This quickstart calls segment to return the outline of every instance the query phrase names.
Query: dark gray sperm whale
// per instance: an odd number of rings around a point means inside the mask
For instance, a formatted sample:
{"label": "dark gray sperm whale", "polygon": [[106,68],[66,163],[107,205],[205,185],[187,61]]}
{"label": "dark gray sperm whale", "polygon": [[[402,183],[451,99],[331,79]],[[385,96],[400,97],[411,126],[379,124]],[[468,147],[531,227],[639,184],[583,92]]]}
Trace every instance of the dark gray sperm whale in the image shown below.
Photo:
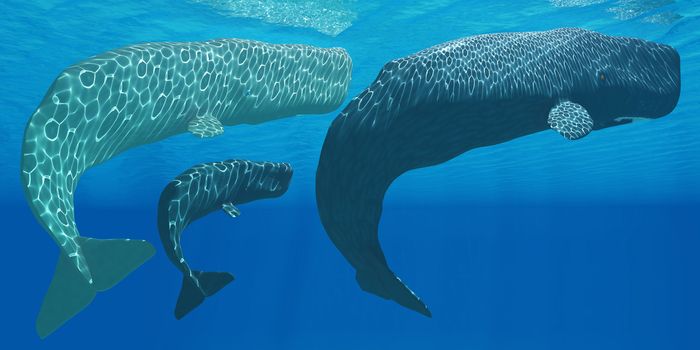
{"label": "dark gray sperm whale", "polygon": [[285,193],[288,188],[293,171],[290,165],[286,163],[258,162],[243,160],[228,160],[219,162],[200,164],[189,169],[178,176],[165,187],[159,201],[157,223],[161,240],[168,257],[183,274],[183,280],[174,315],[179,319],[203,302],[205,298],[214,294],[235,278],[227,272],[204,272],[192,270],[184,258],[181,242],[181,234],[190,223],[217,210],[223,210],[234,218],[241,214],[235,206],[259,199],[278,197]]}
{"label": "dark gray sperm whale", "polygon": [[565,28],[541,32],[505,33],[473,36],[441,44],[386,64],[372,84],[352,100],[330,126],[321,151],[316,178],[317,205],[322,223],[331,240],[356,270],[356,279],[362,289],[429,316],[429,309],[390,269],[380,246],[377,233],[385,192],[397,177],[409,170],[442,163],[474,148],[494,145],[551,128],[569,139],[578,139],[595,130],[628,123],[635,118],[656,118],[670,113],[676,105],[680,90],[680,57],[670,46],[633,38],[613,37],[582,29]]}

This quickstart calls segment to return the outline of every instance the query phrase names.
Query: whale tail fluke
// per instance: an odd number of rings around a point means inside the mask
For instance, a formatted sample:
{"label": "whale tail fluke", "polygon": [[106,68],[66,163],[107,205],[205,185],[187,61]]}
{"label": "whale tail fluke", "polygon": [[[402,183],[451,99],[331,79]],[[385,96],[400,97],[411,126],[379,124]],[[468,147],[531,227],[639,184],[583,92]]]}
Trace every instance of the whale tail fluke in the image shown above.
{"label": "whale tail fluke", "polygon": [[151,244],[143,240],[117,239],[96,239],[80,237],[76,240],[78,240],[94,280],[94,288],[98,291],[104,291],[112,287],[118,283],[130,273],[140,266],[154,255],[155,249]]}
{"label": "whale tail fluke", "polygon": [[146,241],[117,239],[111,240],[102,240],[79,237],[75,240],[80,246],[93,279],[92,284],[79,272],[75,265],[65,253],[61,252],[53,278],[40,310],[36,323],[36,331],[42,339],[49,335],[87,306],[94,298],[97,292],[111,288],[151,257],[155,252],[153,246]]}
{"label": "whale tail fluke", "polygon": [[235,279],[232,274],[225,272],[208,272],[192,271],[192,276],[184,275],[181,289],[175,309],[175,318],[180,319],[202,303],[206,297],[212,296]]}
{"label": "whale tail fluke", "polygon": [[371,269],[367,269],[357,270],[356,279],[362,289],[367,292],[372,293],[386,299],[393,300],[403,306],[415,311],[428,317],[432,317],[431,312],[416,294],[412,291],[386,266],[382,266]]}
{"label": "whale tail fluke", "polygon": [[43,339],[52,333],[68,320],[74,316],[88,305],[89,305],[95,296],[96,291],[68,258],[65,253],[61,252],[55,272],[47,293],[44,299],[36,321],[36,330],[40,338]]}

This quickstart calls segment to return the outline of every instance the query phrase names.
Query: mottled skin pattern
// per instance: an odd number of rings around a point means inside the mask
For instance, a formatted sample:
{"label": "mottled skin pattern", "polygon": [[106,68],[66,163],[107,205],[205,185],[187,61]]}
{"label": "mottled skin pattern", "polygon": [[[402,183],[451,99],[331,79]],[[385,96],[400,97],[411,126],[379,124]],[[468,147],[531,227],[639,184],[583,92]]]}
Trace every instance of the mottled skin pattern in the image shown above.
{"label": "mottled skin pattern", "polygon": [[549,115],[547,122],[552,129],[559,130],[562,135],[571,140],[578,139],[587,135],[580,130],[592,129],[593,125],[593,121],[585,117],[587,113],[583,107],[570,101],[566,101],[559,104],[551,109]]}
{"label": "mottled skin pattern", "polygon": [[293,171],[289,163],[255,162],[244,160],[228,160],[220,162],[207,163],[194,166],[178,176],[166,186],[161,195],[158,208],[158,227],[162,243],[169,258],[178,269],[198,283],[184,256],[180,242],[183,230],[192,222],[222,208],[223,204],[237,205],[260,199],[279,197],[287,191]]}
{"label": "mottled skin pattern", "polygon": [[321,220],[331,240],[357,271],[356,278],[363,289],[389,299],[429,316],[431,311],[390,271],[380,246],[377,233],[384,195],[393,180],[408,170],[442,163],[471,149],[497,144],[548,129],[548,112],[558,104],[569,101],[582,105],[592,117],[594,130],[627,123],[624,117],[660,117],[672,111],[679,97],[680,85],[680,59],[676,51],[669,46],[631,38],[613,37],[581,29],[568,28],[542,32],[487,34],[451,41],[387,63],[371,85],[354,98],[330,126],[321,152],[316,179],[317,202]]}
{"label": "mottled skin pattern", "polygon": [[73,197],[80,176],[89,168],[105,161],[132,147],[154,142],[185,131],[194,118],[207,117],[224,125],[253,124],[296,114],[325,113],[337,108],[346,96],[351,70],[351,61],[347,53],[340,48],[324,49],[301,45],[279,45],[235,39],[223,39],[204,42],[178,43],[150,43],[125,47],[104,53],[69,67],[60,74],[27,124],[22,152],[21,176],[27,200],[38,220],[87,280],[92,284],[92,275],[76,238],[79,234],[75,223]]}

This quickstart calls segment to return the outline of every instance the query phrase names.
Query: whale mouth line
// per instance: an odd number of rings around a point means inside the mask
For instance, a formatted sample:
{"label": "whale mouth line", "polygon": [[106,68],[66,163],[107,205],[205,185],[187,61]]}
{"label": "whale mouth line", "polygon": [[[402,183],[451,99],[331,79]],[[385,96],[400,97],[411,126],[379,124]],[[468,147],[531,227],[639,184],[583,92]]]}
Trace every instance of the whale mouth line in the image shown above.
{"label": "whale mouth line", "polygon": [[619,117],[614,119],[615,122],[627,122],[644,121],[648,121],[653,119],[654,118],[642,117]]}

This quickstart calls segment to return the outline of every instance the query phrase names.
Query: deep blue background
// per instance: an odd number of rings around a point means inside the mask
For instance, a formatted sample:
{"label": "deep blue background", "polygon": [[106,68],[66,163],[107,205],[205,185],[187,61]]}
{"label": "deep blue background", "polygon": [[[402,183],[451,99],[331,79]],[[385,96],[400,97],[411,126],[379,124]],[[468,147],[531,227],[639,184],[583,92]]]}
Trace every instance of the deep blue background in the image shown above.
{"label": "deep blue background", "polygon": [[[700,268],[700,124],[697,119],[700,67],[700,9],[695,1],[680,1],[666,8],[686,16],[672,25],[647,24],[638,19],[622,22],[606,11],[611,3],[577,8],[554,8],[546,1],[453,1],[411,2],[387,1],[353,5],[358,17],[353,26],[335,38],[308,29],[290,28],[222,16],[207,6],[184,1],[9,1],[0,3],[0,191],[0,218],[3,222],[0,348],[330,349],[699,349],[700,315],[698,272]],[[325,236],[315,208],[313,181],[318,154],[328,125],[337,113],[286,119],[260,125],[228,127],[224,135],[204,142],[186,134],[134,149],[91,170],[82,178],[76,196],[77,223],[82,235],[99,238],[141,238],[153,242],[159,253],[112,290],[99,294],[92,304],[43,342],[34,333],[34,321],[56,265],[58,249],[34,219],[22,195],[18,165],[24,125],[57,73],[69,64],[112,48],[144,41],[184,41],[229,37],[347,47],[354,61],[351,97],[372,81],[383,62],[450,39],[487,32],[549,29],[576,25],[614,35],[630,35],[672,44],[682,55],[683,92],[677,110],[665,118],[596,132],[573,143],[550,131],[467,153],[442,165],[414,171],[399,178],[387,194],[379,235],[391,266],[432,308],[432,320],[359,290],[351,268]],[[241,206],[242,216],[234,219],[217,212],[193,224],[186,231],[183,246],[192,265],[203,270],[232,272],[236,280],[180,322],[172,314],[182,278],[162,252],[156,230],[156,205],[161,189],[171,178],[193,164],[228,158],[291,162],[296,171],[289,192],[281,198]]]}

